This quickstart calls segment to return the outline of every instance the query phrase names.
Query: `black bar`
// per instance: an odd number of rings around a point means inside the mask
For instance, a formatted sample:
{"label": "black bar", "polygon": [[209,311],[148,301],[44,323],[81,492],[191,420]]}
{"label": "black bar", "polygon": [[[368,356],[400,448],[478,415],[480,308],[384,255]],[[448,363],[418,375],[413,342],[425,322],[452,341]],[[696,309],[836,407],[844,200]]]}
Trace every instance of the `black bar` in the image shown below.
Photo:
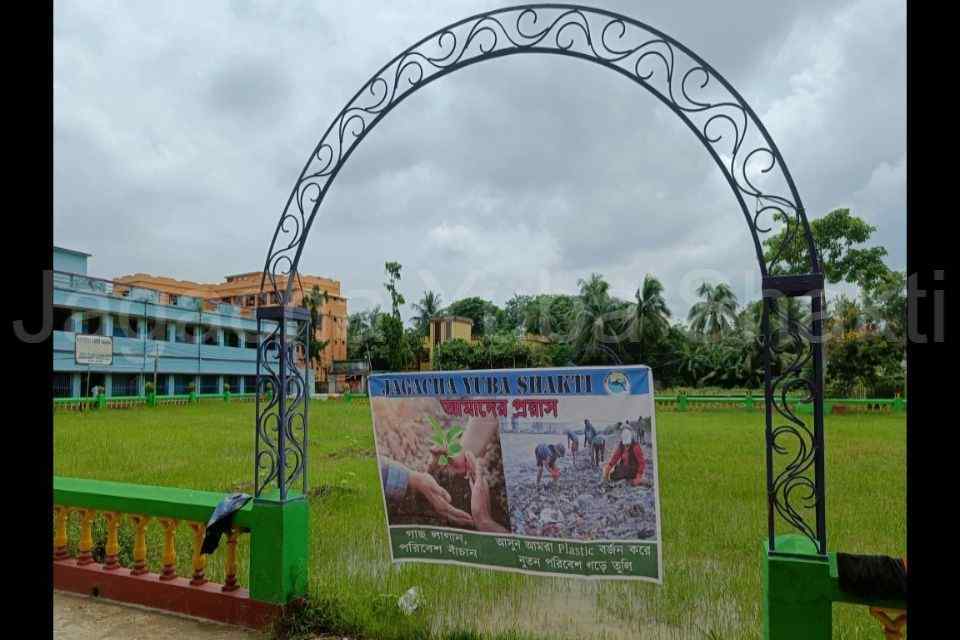
{"label": "black bar", "polygon": [[257,307],[257,318],[278,321],[282,319],[288,320],[292,319],[297,320],[306,320],[310,318],[309,310],[303,307],[295,306],[273,305]]}
{"label": "black bar", "polygon": [[773,394],[770,349],[771,343],[770,315],[772,311],[771,307],[776,304],[775,299],[764,298],[763,302],[762,323],[762,333],[764,341],[763,355],[764,359],[764,387],[765,409],[765,438],[768,518],[768,547],[771,552],[775,552],[775,512],[773,488],[773,454],[772,445],[773,405]]}
{"label": "black bar", "polygon": [[824,278],[822,273],[810,273],[806,274],[775,276],[764,276],[762,282],[763,296],[766,298],[784,295],[789,297],[810,296],[823,291],[824,285]]}
{"label": "black bar", "polygon": [[824,408],[823,404],[824,388],[824,378],[822,332],[823,294],[813,295],[811,301],[813,341],[812,339],[814,373],[813,388],[815,468],[816,514],[818,549],[821,555],[826,554],[825,488],[825,473]]}

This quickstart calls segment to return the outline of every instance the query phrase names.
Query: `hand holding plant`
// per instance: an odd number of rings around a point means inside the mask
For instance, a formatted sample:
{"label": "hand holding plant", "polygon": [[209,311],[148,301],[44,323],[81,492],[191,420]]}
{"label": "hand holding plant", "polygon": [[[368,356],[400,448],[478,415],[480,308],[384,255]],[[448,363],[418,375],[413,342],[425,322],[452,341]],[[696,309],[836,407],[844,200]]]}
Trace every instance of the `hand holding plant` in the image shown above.
{"label": "hand holding plant", "polygon": [[460,441],[464,431],[462,427],[455,425],[446,431],[432,415],[430,419],[433,426],[433,433],[430,438],[434,445],[430,449],[433,459],[431,469],[447,466],[455,473],[467,475],[476,469],[476,461],[472,452],[465,450]]}

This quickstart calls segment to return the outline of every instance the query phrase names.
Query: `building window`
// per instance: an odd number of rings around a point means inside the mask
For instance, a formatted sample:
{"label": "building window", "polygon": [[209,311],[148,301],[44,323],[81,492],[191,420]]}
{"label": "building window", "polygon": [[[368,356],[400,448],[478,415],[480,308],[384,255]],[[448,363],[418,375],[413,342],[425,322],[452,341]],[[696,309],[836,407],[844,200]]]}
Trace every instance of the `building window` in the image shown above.
{"label": "building window", "polygon": [[187,324],[177,324],[176,327],[175,338],[175,342],[192,344],[195,343],[196,326]]}
{"label": "building window", "polygon": [[174,391],[175,395],[185,395],[189,393],[189,385],[191,382],[195,382],[195,376],[188,374],[178,374],[174,376]]}
{"label": "building window", "polygon": [[147,335],[149,339],[160,341],[167,341],[167,321],[151,318],[147,318]]}
{"label": "building window", "polygon": [[[156,376],[156,380],[155,395],[169,395],[168,381],[171,374],[158,374]],[[144,382],[154,383],[154,374],[151,372],[144,374]]]}
{"label": "building window", "polygon": [[258,348],[258,342],[256,333],[247,332],[244,337],[244,344],[245,348],[252,349]]}
{"label": "building window", "polygon": [[81,333],[91,335],[103,335],[104,324],[100,315],[95,313],[85,313],[81,325]]}
{"label": "building window", "polygon": [[94,373],[81,373],[81,396],[86,397],[92,397],[92,390],[97,387],[103,388],[105,383],[105,375],[101,373],[92,372]]}
{"label": "building window", "polygon": [[240,377],[235,375],[226,375],[223,377],[224,385],[224,390],[226,390],[228,385],[231,393],[240,393]]}
{"label": "building window", "polygon": [[53,312],[53,326],[54,330],[70,332],[74,332],[74,327],[72,319],[72,309],[61,307],[54,307]]}
{"label": "building window", "polygon": [[202,343],[205,345],[219,345],[218,329],[210,326],[202,326]]}
{"label": "building window", "polygon": [[214,375],[202,375],[200,378],[200,384],[199,393],[204,394],[215,394],[219,393],[219,377]]}
{"label": "building window", "polygon": [[53,380],[53,395],[58,398],[71,397],[73,391],[72,374],[60,373],[55,373]]}
{"label": "building window", "polygon": [[256,376],[243,376],[244,384],[244,393],[254,393],[256,389]]}
{"label": "building window", "polygon": [[138,374],[121,374],[115,373],[111,376],[112,396],[139,396],[139,385]]}
{"label": "building window", "polygon": [[178,305],[179,299],[178,295],[173,294],[169,294],[168,299],[169,304],[172,305]]}
{"label": "building window", "polygon": [[238,332],[234,330],[228,329],[224,329],[224,345],[230,347],[238,347],[242,346],[241,342],[241,338]]}
{"label": "building window", "polygon": [[114,317],[113,324],[113,337],[139,338],[139,332],[140,318],[134,316],[120,315]]}

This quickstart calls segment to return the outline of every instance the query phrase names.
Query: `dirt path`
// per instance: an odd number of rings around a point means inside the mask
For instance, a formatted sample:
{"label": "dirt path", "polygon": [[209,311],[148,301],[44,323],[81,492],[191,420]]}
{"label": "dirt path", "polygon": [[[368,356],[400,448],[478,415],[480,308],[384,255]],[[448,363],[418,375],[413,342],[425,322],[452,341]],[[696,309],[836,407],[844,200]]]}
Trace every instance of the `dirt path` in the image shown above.
{"label": "dirt path", "polygon": [[168,640],[173,637],[179,640],[225,640],[229,639],[250,640],[264,640],[265,636],[249,630],[141,608],[90,597],[54,591],[54,637],[60,640],[99,640],[103,639],[130,640]]}

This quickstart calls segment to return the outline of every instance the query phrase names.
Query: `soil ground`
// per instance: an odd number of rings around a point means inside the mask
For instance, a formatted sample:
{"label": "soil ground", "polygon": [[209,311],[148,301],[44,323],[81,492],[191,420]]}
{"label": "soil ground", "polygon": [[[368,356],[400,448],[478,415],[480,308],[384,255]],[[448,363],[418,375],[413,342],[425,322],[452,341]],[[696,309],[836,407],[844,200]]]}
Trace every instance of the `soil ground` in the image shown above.
{"label": "soil ground", "polygon": [[132,606],[96,598],[55,591],[53,598],[54,611],[53,622],[54,637],[60,640],[105,640],[109,639],[166,640],[173,638],[180,640],[264,640],[264,635],[250,630]]}

